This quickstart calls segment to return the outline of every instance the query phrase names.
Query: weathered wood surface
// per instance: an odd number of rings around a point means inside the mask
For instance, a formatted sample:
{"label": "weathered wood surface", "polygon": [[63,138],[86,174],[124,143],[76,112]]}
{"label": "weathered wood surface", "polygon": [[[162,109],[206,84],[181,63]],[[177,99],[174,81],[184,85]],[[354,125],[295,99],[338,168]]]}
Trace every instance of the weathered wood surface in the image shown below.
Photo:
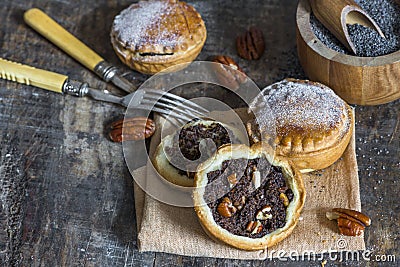
{"label": "weathered wood surface", "polygon": [[[110,142],[105,135],[107,123],[123,115],[124,109],[114,105],[61,95],[31,87],[0,80],[0,265],[5,266],[227,266],[235,265],[254,266],[298,266],[299,262],[264,261],[243,261],[188,257],[159,253],[139,253],[137,249],[133,191],[131,177],[125,165],[121,145]],[[249,75],[260,87],[287,76],[302,76],[295,56],[295,26],[294,21],[296,1],[286,0],[254,1],[197,1],[189,1],[203,14],[208,30],[208,39],[199,59],[204,59],[213,54],[226,54],[234,57]],[[128,6],[131,1],[102,0],[73,1],[5,0],[0,11],[0,57],[65,74],[75,79],[88,81],[92,86],[115,91],[113,87],[102,82],[93,74],[25,25],[22,18],[24,11],[31,7],[39,7],[109,61],[123,67],[113,52],[109,39],[109,31],[113,18],[119,11]],[[399,154],[399,100],[385,105],[372,107],[356,107],[357,148],[363,210],[371,215],[373,223],[366,233],[367,248],[373,250],[373,255],[392,254],[399,260],[399,239],[400,209],[398,200],[400,169]],[[265,54],[260,60],[252,62],[238,59],[235,52],[234,38],[238,32],[253,24],[259,25],[263,30],[267,41]],[[219,92],[201,88],[193,91],[181,91],[186,96],[203,95],[221,97]],[[300,263],[316,267],[321,261],[308,261]],[[326,257],[328,264],[343,264]],[[366,262],[349,262],[363,267]]]}

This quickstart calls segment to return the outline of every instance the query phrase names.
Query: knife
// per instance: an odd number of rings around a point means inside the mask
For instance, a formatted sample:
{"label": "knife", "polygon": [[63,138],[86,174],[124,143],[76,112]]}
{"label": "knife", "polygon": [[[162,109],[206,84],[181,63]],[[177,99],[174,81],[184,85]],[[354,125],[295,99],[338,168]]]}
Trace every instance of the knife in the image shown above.
{"label": "knife", "polygon": [[33,7],[25,12],[24,17],[25,22],[43,36],[72,57],[86,67],[95,73],[106,82],[111,82],[119,88],[129,93],[135,91],[138,87],[123,77],[122,73],[119,69],[103,59],[103,58],[65,29],[41,10]]}
{"label": "knife", "polygon": [[89,87],[88,83],[70,79],[68,76],[54,72],[41,69],[0,58],[0,79],[12,81],[22,84],[33,86],[58,93],[71,95],[79,97],[89,96],[96,100],[120,104],[122,98],[99,90],[94,88]]}

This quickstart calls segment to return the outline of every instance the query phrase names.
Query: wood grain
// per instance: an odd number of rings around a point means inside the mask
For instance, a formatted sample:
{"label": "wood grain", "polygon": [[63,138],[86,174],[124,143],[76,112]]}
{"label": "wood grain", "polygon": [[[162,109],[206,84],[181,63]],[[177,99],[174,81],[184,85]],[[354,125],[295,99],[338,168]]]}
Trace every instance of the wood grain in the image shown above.
{"label": "wood grain", "polygon": [[[347,55],[334,51],[326,47],[313,33],[310,24],[310,19],[311,7],[306,0],[300,0],[297,10],[297,41],[300,61],[305,71],[311,80],[319,81],[331,87],[340,96],[348,102],[352,104],[365,105],[375,105],[387,103],[400,98],[400,83],[398,82],[400,78],[400,51],[387,55],[376,57],[359,57]],[[319,3],[322,2],[336,3],[335,1],[315,1]],[[336,12],[331,12],[337,16]]]}
{"label": "wood grain", "polygon": [[[116,119],[124,117],[124,108],[84,98],[62,95],[0,79],[0,266],[299,266],[297,261],[248,261],[196,258],[160,253],[138,253],[132,181],[129,171],[125,165],[121,146],[107,140],[107,126]],[[208,30],[208,39],[198,59],[203,60],[216,53],[231,56],[259,86],[263,87],[289,75],[305,79],[296,57],[295,20],[296,0],[246,1],[198,0],[190,1],[202,15]],[[127,70],[114,53],[109,40],[109,34],[113,17],[132,2],[127,0],[48,1],[42,0],[2,1],[0,12],[0,57],[67,75],[73,79],[85,81],[93,86],[117,93],[122,93],[113,86],[106,84],[24,23],[23,14],[28,8],[40,8],[108,61]],[[399,100],[380,106],[356,107],[356,135],[362,206],[364,212],[371,216],[372,224],[366,232],[367,249],[373,250],[373,254],[399,254],[398,230],[400,209],[397,199],[399,188],[398,180],[400,176],[399,147],[400,133]],[[250,62],[239,58],[235,50],[235,35],[252,25],[258,25],[265,33],[266,51],[260,60]],[[238,99],[217,87],[202,85],[178,88],[175,91],[186,97],[207,96],[223,100],[235,107],[243,104]],[[332,261],[325,255],[329,263],[337,265],[352,264],[375,266],[374,262]],[[307,265],[318,266],[321,260],[300,262]],[[148,76],[136,74],[132,75],[140,80]]]}

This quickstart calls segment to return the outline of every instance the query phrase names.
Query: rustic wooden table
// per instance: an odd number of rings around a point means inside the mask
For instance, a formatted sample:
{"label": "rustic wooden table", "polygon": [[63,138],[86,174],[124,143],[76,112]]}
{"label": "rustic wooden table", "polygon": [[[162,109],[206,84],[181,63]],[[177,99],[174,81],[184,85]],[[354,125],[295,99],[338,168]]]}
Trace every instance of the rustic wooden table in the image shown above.
{"label": "rustic wooden table", "polygon": [[[106,135],[106,127],[110,121],[123,116],[125,110],[118,106],[70,96],[65,96],[28,86],[0,80],[0,266],[11,266],[206,266],[257,265],[297,266],[298,262],[273,260],[264,262],[229,260],[210,258],[196,258],[160,253],[139,253],[137,249],[137,238],[132,180],[124,161],[121,145],[109,141]],[[294,21],[296,2],[291,0],[247,1],[195,1],[190,1],[202,14],[208,29],[208,39],[199,59],[206,59],[209,55],[222,54],[233,56],[256,83],[262,87],[287,76],[303,77],[296,55]],[[23,21],[23,12],[32,7],[39,7],[109,61],[124,68],[112,50],[109,39],[110,26],[115,15],[131,3],[127,0],[70,0],[56,1],[34,0],[4,0],[0,12],[0,57],[65,74],[103,89],[115,91],[113,87],[102,82],[94,75],[31,29]],[[386,255],[392,261],[380,264],[396,265],[390,255],[395,255],[398,263],[400,247],[399,243],[400,208],[398,199],[400,171],[399,146],[399,100],[385,105],[370,107],[356,106],[356,139],[363,210],[371,216],[373,223],[366,233],[366,245],[373,255]],[[237,59],[234,42],[236,34],[251,25],[257,25],[263,29],[266,40],[266,52],[260,60],[251,62]],[[378,258],[372,257],[373,262],[359,261],[338,262],[325,257],[330,265],[379,265]],[[195,92],[186,92],[187,96],[209,94],[204,88]],[[320,260],[301,262],[305,265],[316,266],[320,265]]]}

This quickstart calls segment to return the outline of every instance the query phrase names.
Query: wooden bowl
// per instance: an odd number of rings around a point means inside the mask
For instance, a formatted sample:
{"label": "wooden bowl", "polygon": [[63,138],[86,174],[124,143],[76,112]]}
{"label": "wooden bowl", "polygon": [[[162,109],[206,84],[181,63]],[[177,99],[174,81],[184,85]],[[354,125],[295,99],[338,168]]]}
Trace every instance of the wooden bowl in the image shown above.
{"label": "wooden bowl", "polygon": [[400,51],[395,52],[387,55],[376,57],[360,57],[343,54],[335,51],[324,45],[315,35],[311,28],[310,21],[311,7],[308,0],[300,0],[298,5],[296,18],[297,26],[297,46],[300,62],[309,79],[323,83],[330,87],[341,97],[349,103],[361,105],[377,105],[393,101],[400,98]]}

